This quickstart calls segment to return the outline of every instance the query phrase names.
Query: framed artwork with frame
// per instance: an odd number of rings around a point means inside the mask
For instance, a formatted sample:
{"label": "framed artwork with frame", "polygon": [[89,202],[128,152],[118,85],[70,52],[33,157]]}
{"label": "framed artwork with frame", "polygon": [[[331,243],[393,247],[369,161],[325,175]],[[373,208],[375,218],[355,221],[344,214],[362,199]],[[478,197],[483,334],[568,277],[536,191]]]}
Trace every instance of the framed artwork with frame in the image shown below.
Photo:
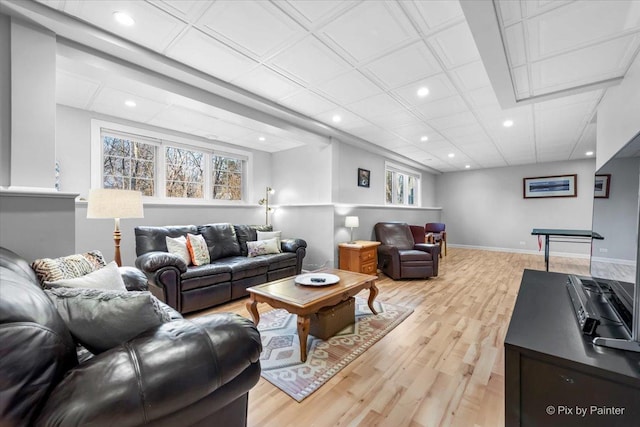
{"label": "framed artwork with frame", "polygon": [[610,186],[611,178],[611,174],[601,174],[599,175],[595,175],[594,198],[609,198]]}
{"label": "framed artwork with frame", "polygon": [[362,169],[363,168],[358,168],[358,186],[363,187],[370,187],[370,170]]}
{"label": "framed artwork with frame", "polygon": [[529,198],[565,197],[577,197],[577,174],[571,174],[569,175],[547,176],[539,177],[523,178],[523,198]]}

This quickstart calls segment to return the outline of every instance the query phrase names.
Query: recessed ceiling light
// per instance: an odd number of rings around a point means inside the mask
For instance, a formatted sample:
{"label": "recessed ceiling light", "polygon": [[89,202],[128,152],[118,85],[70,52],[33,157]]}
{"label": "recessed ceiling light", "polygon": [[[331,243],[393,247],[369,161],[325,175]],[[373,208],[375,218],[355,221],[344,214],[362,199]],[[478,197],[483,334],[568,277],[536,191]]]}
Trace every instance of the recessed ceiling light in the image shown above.
{"label": "recessed ceiling light", "polygon": [[135,23],[134,19],[129,15],[124,12],[118,11],[113,13],[114,19],[120,24],[124,26],[133,26]]}
{"label": "recessed ceiling light", "polygon": [[511,120],[506,120],[503,122],[503,126],[505,127],[509,127],[513,126],[514,122]]}
{"label": "recessed ceiling light", "polygon": [[332,117],[332,121],[335,123],[337,123],[341,122],[342,119],[341,116],[337,115],[335,115]]}
{"label": "recessed ceiling light", "polygon": [[420,97],[426,97],[429,93],[429,89],[426,87],[420,87],[417,91],[417,95]]}
{"label": "recessed ceiling light", "polygon": [[259,141],[264,141],[267,139],[263,136],[261,136],[257,139],[259,139]]}
{"label": "recessed ceiling light", "polygon": [[454,153],[450,153],[449,152],[448,157],[451,158],[455,157],[455,154]]}
{"label": "recessed ceiling light", "polygon": [[424,142],[428,141],[428,136],[421,136],[420,141]]}
{"label": "recessed ceiling light", "polygon": [[124,102],[126,106],[131,107],[136,107],[136,105],[137,105],[135,101],[131,100],[127,100]]}
{"label": "recessed ceiling light", "polygon": [[585,154],[588,156],[591,156],[595,153],[592,151],[587,151]]}
{"label": "recessed ceiling light", "polygon": [[466,166],[465,164],[465,168],[468,169],[471,167],[468,163]]}

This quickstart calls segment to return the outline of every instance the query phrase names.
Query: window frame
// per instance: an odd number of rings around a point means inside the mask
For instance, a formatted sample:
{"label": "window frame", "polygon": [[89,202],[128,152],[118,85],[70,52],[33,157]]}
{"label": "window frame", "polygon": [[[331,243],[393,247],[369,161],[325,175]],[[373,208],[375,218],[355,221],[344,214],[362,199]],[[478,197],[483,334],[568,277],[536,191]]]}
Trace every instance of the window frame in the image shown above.
{"label": "window frame", "polygon": [[[385,162],[385,173],[384,180],[385,184],[384,189],[384,198],[386,206],[421,207],[421,183],[422,175],[419,171],[400,165],[388,162]],[[402,203],[397,203],[398,191],[397,187],[398,175],[402,175],[403,199]],[[411,177],[414,181],[414,203],[409,205],[409,183]],[[387,174],[392,173],[391,181],[392,185],[391,198],[391,203],[387,199]]]}
{"label": "window frame", "polygon": [[[107,121],[91,119],[91,188],[103,188],[104,177],[103,164],[104,155],[102,135],[103,131],[138,138],[141,142],[157,146],[154,175],[155,183],[155,196],[143,196],[144,203],[173,204],[182,204],[226,205],[247,204],[250,197],[248,183],[250,182],[253,154],[249,152],[219,145],[155,131]],[[167,197],[166,192],[166,147],[198,151],[204,153],[204,198]],[[212,192],[212,160],[213,156],[227,157],[242,161],[242,181],[241,190],[242,198],[238,200],[214,199]]]}

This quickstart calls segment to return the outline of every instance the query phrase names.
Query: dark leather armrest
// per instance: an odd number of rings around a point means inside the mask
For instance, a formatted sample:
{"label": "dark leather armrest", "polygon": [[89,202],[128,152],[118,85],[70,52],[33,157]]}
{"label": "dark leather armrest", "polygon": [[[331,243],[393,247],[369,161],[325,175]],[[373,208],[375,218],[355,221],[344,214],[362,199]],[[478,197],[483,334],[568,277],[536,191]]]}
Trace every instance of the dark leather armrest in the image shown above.
{"label": "dark leather armrest", "polygon": [[440,248],[439,244],[433,244],[422,243],[418,244],[415,244],[414,249],[417,250],[430,253],[433,257],[439,256]]}
{"label": "dark leather armrest", "polygon": [[377,247],[378,255],[381,256],[386,256],[390,257],[399,255],[398,254],[398,248],[394,246],[384,245],[382,244]]}
{"label": "dark leather armrest", "polygon": [[281,250],[284,252],[291,252],[295,253],[298,249],[299,248],[306,248],[307,244],[305,240],[301,239],[282,239],[281,242]]}
{"label": "dark leather armrest", "polygon": [[187,272],[187,266],[183,259],[176,255],[168,252],[156,251],[152,251],[138,256],[135,262],[135,266],[146,273],[152,273],[164,267],[169,267],[171,266],[177,268],[182,273]]}
{"label": "dark leather armrest", "polygon": [[119,270],[124,283],[128,291],[147,291],[148,289],[147,277],[143,272],[138,269],[134,267],[124,266],[126,267],[119,267]]}
{"label": "dark leather armrest", "polygon": [[[181,320],[166,323],[151,329],[122,345],[100,354],[70,371],[52,392],[35,425],[48,425],[54,421],[58,425],[146,425],[192,405],[214,392],[241,374],[258,360],[261,349],[260,335],[251,321],[236,314],[224,313],[201,317],[193,321]],[[256,382],[247,380],[234,391],[239,396],[247,392]]]}

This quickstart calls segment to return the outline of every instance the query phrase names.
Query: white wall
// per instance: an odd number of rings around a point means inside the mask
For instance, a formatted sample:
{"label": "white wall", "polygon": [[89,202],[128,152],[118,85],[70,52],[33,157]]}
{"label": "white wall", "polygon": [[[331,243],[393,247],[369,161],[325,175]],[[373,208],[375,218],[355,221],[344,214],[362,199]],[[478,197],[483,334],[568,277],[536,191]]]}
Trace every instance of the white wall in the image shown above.
{"label": "white wall", "polygon": [[640,132],[640,55],[638,55],[628,71],[623,81],[619,86],[608,89],[597,110],[597,138],[596,142],[597,150],[596,169],[600,168],[620,149],[636,135]]}
{"label": "white wall", "polygon": [[[578,160],[580,161],[559,162],[449,173],[436,177],[437,199],[443,208],[442,220],[446,225],[448,242],[452,244],[518,251],[538,251],[537,237],[531,235],[532,228],[554,228],[591,229],[595,160]],[[523,178],[577,173],[577,197],[528,199],[523,199]],[[589,245],[583,244],[551,243],[551,252],[560,252],[585,255],[589,254]]]}

